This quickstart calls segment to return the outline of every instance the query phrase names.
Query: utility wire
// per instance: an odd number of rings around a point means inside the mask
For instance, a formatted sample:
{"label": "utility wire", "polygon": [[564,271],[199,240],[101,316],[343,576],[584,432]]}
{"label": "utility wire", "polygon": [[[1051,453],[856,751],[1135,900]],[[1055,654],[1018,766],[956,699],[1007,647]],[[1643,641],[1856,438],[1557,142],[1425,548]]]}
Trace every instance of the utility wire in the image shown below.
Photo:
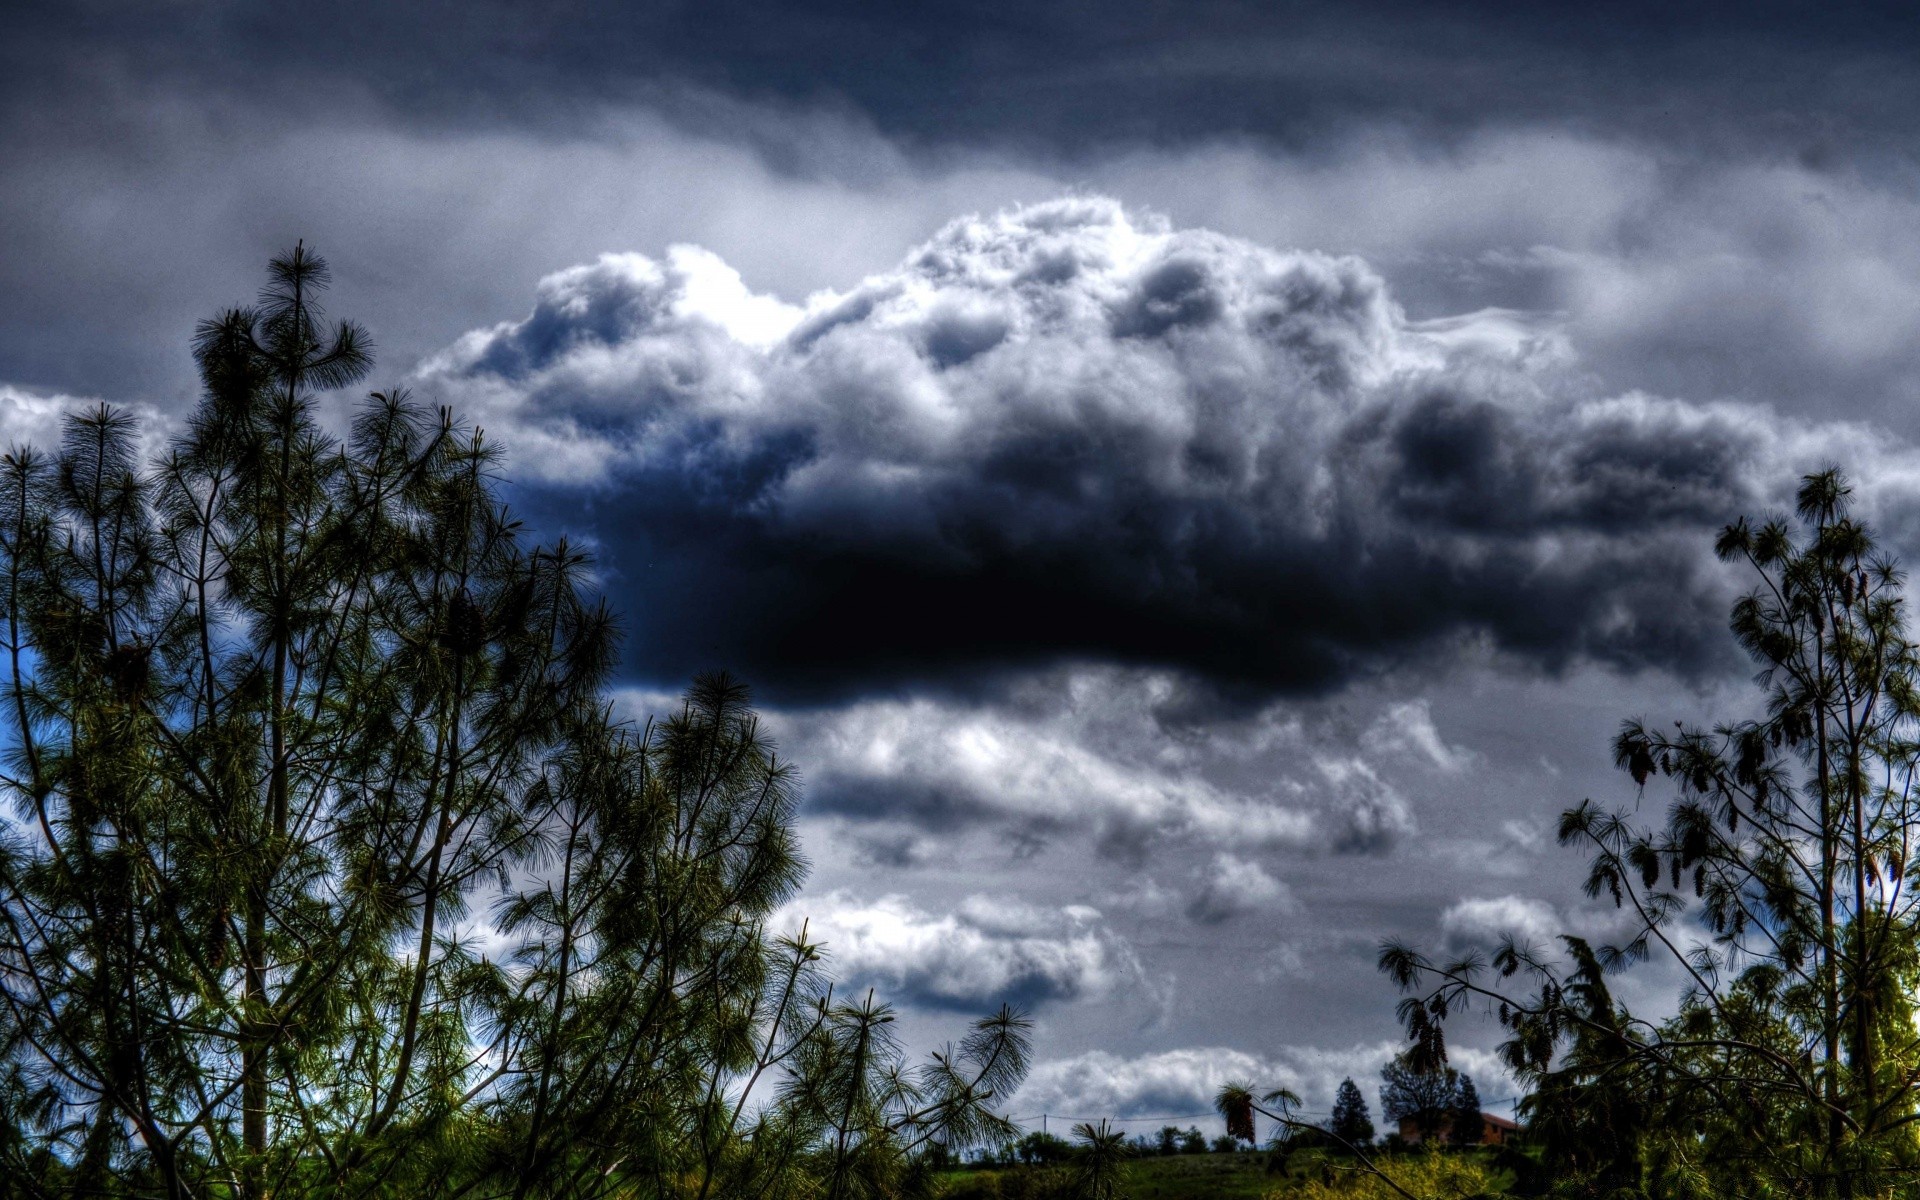
{"label": "utility wire", "polygon": [[[1020,1122],[1044,1119],[1055,1119],[1072,1122],[1091,1123],[1103,1120],[1113,1124],[1158,1121],[1176,1121],[1210,1119],[1219,1116],[1217,1110],[1200,1113],[1120,1117],[1116,1116],[1096,1117],[1046,1113],[1015,1116],[1009,1119]],[[1521,1098],[1516,1096],[1481,1101],[1484,1108],[1500,1105],[1511,1105]],[[1331,1116],[1331,1110],[1292,1109],[1292,1114],[1299,1116]]]}
{"label": "utility wire", "polygon": [[[1195,1120],[1216,1118],[1220,1115],[1216,1110],[1201,1113],[1121,1117],[1117,1116],[1091,1117],[1049,1113],[1015,1116],[1009,1119],[1017,1121],[1039,1120],[1043,1117],[1068,1121],[1090,1123],[1103,1120],[1113,1123]],[[1303,1115],[1332,1115],[1328,1112],[1301,1109],[1293,1112]]]}

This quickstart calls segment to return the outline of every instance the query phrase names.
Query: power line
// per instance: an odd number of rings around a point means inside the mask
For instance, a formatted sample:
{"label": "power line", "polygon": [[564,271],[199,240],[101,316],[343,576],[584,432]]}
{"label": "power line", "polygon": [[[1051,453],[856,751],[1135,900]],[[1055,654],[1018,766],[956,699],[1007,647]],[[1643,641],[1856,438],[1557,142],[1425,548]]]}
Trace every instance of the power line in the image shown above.
{"label": "power line", "polygon": [[[1064,1121],[1091,1123],[1103,1120],[1113,1124],[1164,1121],[1183,1121],[1209,1119],[1220,1115],[1216,1110],[1198,1113],[1128,1116],[1085,1116],[1045,1113],[1010,1117],[1017,1122],[1057,1118]],[[1523,1097],[1516,1096],[1482,1100],[1482,1108],[1500,1105],[1511,1105]],[[1292,1109],[1293,1116],[1331,1116],[1331,1110]]]}
{"label": "power line", "polygon": [[[1153,1121],[1201,1120],[1221,1116],[1216,1110],[1201,1113],[1183,1114],[1131,1116],[1127,1117],[1113,1116],[1099,1117],[1044,1113],[1011,1117],[1015,1121],[1024,1121],[1048,1118],[1057,1118],[1062,1120],[1089,1123],[1102,1120],[1114,1123]],[[1331,1113],[1320,1110],[1303,1110],[1292,1110],[1299,1115],[1325,1116]]]}
{"label": "power line", "polygon": [[1056,1118],[1069,1121],[1086,1122],[1105,1120],[1111,1123],[1151,1121],[1195,1120],[1217,1116],[1217,1113],[1208,1113],[1122,1117],[1113,1116],[1103,1117],[1093,1117],[1046,1113],[1012,1117],[1016,1121],[1022,1121],[1046,1118]]}

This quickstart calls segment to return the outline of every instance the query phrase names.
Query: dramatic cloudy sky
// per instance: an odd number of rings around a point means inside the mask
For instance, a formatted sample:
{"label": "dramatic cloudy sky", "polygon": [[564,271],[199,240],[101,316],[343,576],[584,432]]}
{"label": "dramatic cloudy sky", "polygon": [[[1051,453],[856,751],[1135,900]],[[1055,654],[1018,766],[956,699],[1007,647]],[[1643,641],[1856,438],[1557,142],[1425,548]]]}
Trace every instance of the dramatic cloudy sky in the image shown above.
{"label": "dramatic cloudy sky", "polygon": [[[625,697],[635,713],[666,705],[693,671],[724,666],[748,679],[805,780],[811,882],[786,919],[810,918],[848,981],[884,990],[923,1049],[1004,999],[1035,1014],[1039,1063],[1014,1112],[1143,1117],[1197,1113],[1224,1076],[1295,1085],[1320,1109],[1343,1074],[1370,1079],[1394,1045],[1393,994],[1371,965],[1382,936],[1442,949],[1614,924],[1578,895],[1579,857],[1552,844],[1553,816],[1585,796],[1632,804],[1605,751],[1619,719],[1735,714],[1748,700],[1723,617],[1740,583],[1707,552],[1722,523],[1782,506],[1801,472],[1842,464],[1889,541],[1919,550],[1920,72],[1912,19],[1893,6],[1136,3],[267,4],[27,0],[10,8],[0,65],[0,434],[45,439],[71,405],[104,398],[168,423],[195,401],[187,339],[195,319],[252,294],[267,256],[303,236],[335,264],[334,309],[372,327],[388,381],[460,408],[508,444],[516,501],[540,531],[589,541],[631,630]],[[1462,1028],[1459,1053],[1489,1098],[1512,1094],[1487,1059],[1491,1030]],[[1625,989],[1655,1005],[1673,982],[1650,970]]]}

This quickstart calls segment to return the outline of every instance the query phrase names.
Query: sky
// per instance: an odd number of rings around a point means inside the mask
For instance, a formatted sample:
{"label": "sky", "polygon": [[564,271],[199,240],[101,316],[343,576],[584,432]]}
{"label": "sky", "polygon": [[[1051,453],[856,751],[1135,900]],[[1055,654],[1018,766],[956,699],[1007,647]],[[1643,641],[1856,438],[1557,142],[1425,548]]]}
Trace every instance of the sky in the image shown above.
{"label": "sky", "polygon": [[[1383,937],[1445,953],[1567,930],[1605,939],[1619,916],[1581,896],[1582,856],[1554,842],[1555,817],[1583,799],[1659,812],[1609,761],[1620,720],[1713,720],[1752,709],[1751,671],[1725,631],[1728,604],[1749,582],[1710,553],[1720,526],[1788,509],[1799,475],[1838,465],[1889,546],[1919,550],[1920,28],[1896,6],[1243,2],[469,4],[27,3],[12,4],[0,58],[0,438],[47,442],[67,410],[104,400],[140,414],[159,438],[197,401],[188,341],[195,321],[254,293],[267,258],[303,238],[334,265],[333,311],[373,331],[381,385],[454,406],[505,444],[513,502],[536,532],[588,545],[628,631],[620,700],[634,715],[665,709],[695,671],[725,668],[747,681],[806,788],[800,823],[813,874],[781,919],[825,939],[840,978],[893,1001],[908,1044],[929,1050],[1004,1001],[1033,1014],[1037,1063],[1012,1112],[1137,1120],[1199,1115],[1227,1077],[1296,1088],[1316,1112],[1348,1074],[1370,1095],[1398,1040],[1392,987],[1373,967]],[[1489,1101],[1509,1096],[1490,1023],[1463,1024],[1452,1044]],[[1621,980],[1622,994],[1656,1012],[1679,988],[1656,964]]]}

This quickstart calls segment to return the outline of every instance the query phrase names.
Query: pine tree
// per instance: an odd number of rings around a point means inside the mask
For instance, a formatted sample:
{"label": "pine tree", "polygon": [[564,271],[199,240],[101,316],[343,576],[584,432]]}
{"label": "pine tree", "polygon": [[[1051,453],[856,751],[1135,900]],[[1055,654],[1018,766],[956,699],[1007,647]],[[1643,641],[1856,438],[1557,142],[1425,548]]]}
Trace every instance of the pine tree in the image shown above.
{"label": "pine tree", "polygon": [[1455,1145],[1479,1145],[1484,1135],[1485,1124],[1477,1088],[1471,1076],[1462,1071],[1458,1078],[1448,1139]]}
{"label": "pine tree", "polygon": [[1075,1150],[1071,1174],[1072,1194],[1085,1200],[1116,1200],[1123,1195],[1124,1165],[1128,1150],[1125,1132],[1110,1127],[1104,1118],[1097,1125],[1089,1123],[1075,1124],[1073,1132],[1079,1143]]}
{"label": "pine tree", "polygon": [[1375,1131],[1366,1100],[1351,1077],[1343,1080],[1336,1094],[1329,1125],[1330,1130],[1334,1136],[1351,1145],[1364,1147],[1374,1141]]}
{"label": "pine tree", "polygon": [[[1445,1020],[1482,1005],[1510,1032],[1501,1052],[1510,1071],[1533,1089],[1525,1108],[1552,1165],[1598,1190],[1649,1188],[1661,1194],[1879,1196],[1920,1169],[1913,1127],[1920,1110],[1920,1044],[1913,1035],[1920,978],[1920,891],[1910,887],[1920,815],[1920,650],[1906,628],[1902,573],[1850,510],[1850,489],[1836,470],[1802,478],[1795,522],[1736,520],[1717,539],[1717,555],[1758,575],[1757,586],[1733,605],[1731,631],[1758,667],[1759,714],[1709,727],[1629,720],[1614,739],[1615,760],[1637,789],[1667,793],[1612,812],[1589,800],[1562,814],[1559,839],[1591,854],[1586,894],[1615,904],[1632,924],[1621,944],[1600,947],[1564,934],[1552,954],[1510,938],[1492,958],[1436,963],[1403,946],[1385,946],[1379,965],[1409,994],[1400,1007],[1418,1058],[1443,1062]],[[1658,953],[1688,980],[1676,1016],[1659,1023],[1633,1017],[1616,999],[1604,975]]]}
{"label": "pine tree", "polygon": [[[497,450],[476,431],[397,392],[374,392],[338,439],[316,417],[319,393],[355,383],[370,367],[365,333],[320,317],[326,265],[302,246],[274,261],[261,301],[202,324],[195,345],[205,396],[187,428],[156,461],[144,461],[133,421],[105,407],[72,418],[57,455],[17,449],[0,460],[0,650],[9,669],[0,704],[10,750],[0,780],[14,819],[0,850],[0,1189],[34,1195],[206,1196],[595,1196],[643,1180],[697,1180],[696,1195],[879,1194],[908,1176],[928,1145],[966,1146],[1011,1130],[989,1107],[1025,1074],[1027,1021],[1006,1009],[915,1070],[891,1042],[885,1004],[835,1001],[815,944],[771,935],[765,922],[801,883],[792,771],[774,757],[741,685],[718,675],[696,681],[679,713],[639,729],[612,719],[606,687],[618,644],[614,618],[588,588],[588,560],[565,542],[532,546],[499,497]],[[505,948],[483,957],[470,931],[489,922]]]}

